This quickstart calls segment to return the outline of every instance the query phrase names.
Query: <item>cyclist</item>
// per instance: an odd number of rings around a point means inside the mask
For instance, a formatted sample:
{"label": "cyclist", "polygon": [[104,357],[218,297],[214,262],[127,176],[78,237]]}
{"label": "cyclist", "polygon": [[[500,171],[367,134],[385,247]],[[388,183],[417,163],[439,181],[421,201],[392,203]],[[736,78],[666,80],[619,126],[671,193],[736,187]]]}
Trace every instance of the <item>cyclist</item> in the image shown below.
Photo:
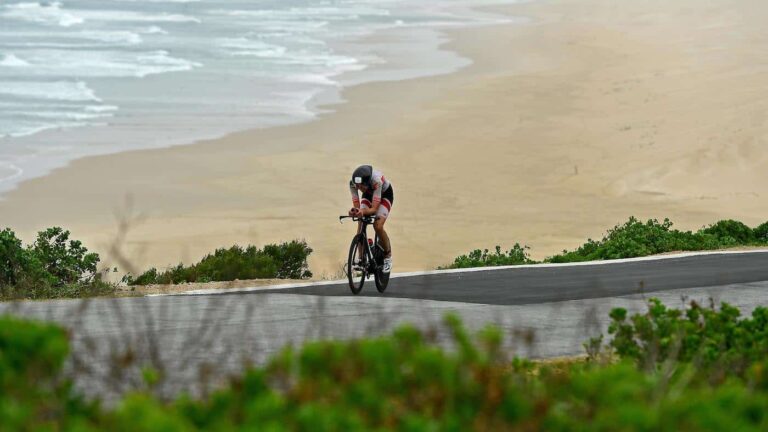
{"label": "cyclist", "polygon": [[[383,268],[383,273],[389,273],[392,267],[391,246],[390,240],[384,228],[385,223],[390,212],[394,200],[392,184],[384,176],[381,171],[375,170],[369,165],[363,165],[355,169],[350,180],[350,190],[354,207],[349,211],[349,215],[361,217],[375,215],[379,217],[373,224],[376,233],[385,252],[385,256]],[[358,191],[362,193],[362,200],[358,195]]]}

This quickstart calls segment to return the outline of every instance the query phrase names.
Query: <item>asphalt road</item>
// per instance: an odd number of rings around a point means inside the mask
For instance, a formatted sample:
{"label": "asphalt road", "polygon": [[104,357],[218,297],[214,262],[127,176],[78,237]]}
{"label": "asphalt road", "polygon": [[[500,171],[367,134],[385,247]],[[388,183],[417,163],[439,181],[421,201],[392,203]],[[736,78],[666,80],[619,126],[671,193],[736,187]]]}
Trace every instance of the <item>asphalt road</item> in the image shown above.
{"label": "asphalt road", "polygon": [[510,353],[533,357],[550,357],[583,353],[582,342],[607,330],[609,310],[619,306],[635,312],[644,310],[647,297],[654,296],[675,307],[687,301],[727,301],[748,314],[755,306],[768,305],[768,251],[733,254],[716,254],[588,265],[513,268],[462,272],[445,272],[393,278],[385,295],[376,292],[372,279],[360,296],[352,296],[345,283],[233,292],[222,295],[183,295],[74,301],[70,300],[0,303],[0,312],[58,322],[68,328],[72,337],[73,354],[68,366],[82,392],[112,397],[142,386],[141,369],[146,364],[162,371],[163,380],[156,391],[168,397],[182,390],[198,395],[249,363],[262,363],[287,344],[297,344],[309,339],[337,338],[344,339],[384,333],[405,322],[435,330],[441,343],[451,344],[440,322],[448,311],[460,314],[468,328],[474,331],[489,323],[499,325],[509,337],[504,342]]}
{"label": "asphalt road", "polygon": [[[620,296],[694,287],[718,286],[768,280],[768,251],[751,251],[738,253],[714,253],[676,257],[585,263],[577,265],[536,265],[474,271],[429,272],[420,275],[392,278],[384,297],[486,304],[493,305],[521,305],[570,300]],[[302,287],[263,291],[299,294],[330,296],[347,296],[351,294],[346,283],[330,285],[310,285]],[[365,284],[360,296],[380,296],[371,277]]]}

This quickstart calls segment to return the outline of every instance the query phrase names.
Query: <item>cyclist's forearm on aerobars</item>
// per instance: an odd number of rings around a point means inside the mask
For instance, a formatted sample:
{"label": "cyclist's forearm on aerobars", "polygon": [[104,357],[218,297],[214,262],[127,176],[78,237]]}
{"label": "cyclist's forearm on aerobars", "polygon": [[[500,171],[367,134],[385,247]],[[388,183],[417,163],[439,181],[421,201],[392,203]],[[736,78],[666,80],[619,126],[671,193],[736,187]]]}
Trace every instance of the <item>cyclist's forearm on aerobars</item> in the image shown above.
{"label": "cyclist's forearm on aerobars", "polygon": [[354,186],[354,185],[350,184],[350,192],[354,208],[359,208],[360,206],[360,199],[357,190]]}
{"label": "cyclist's forearm on aerobars", "polygon": [[379,205],[378,203],[374,203],[371,208],[361,208],[361,215],[363,216],[367,216],[374,215],[378,212]]}

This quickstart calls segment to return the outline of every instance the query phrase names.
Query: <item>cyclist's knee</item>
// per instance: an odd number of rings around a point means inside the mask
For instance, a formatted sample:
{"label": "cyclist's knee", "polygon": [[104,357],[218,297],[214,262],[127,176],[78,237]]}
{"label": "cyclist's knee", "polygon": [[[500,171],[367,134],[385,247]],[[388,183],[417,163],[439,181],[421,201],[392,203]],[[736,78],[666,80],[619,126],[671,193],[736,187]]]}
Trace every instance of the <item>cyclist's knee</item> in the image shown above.
{"label": "cyclist's knee", "polygon": [[373,225],[376,232],[379,233],[383,232],[384,230],[384,224],[386,220],[387,219],[379,219],[375,221]]}

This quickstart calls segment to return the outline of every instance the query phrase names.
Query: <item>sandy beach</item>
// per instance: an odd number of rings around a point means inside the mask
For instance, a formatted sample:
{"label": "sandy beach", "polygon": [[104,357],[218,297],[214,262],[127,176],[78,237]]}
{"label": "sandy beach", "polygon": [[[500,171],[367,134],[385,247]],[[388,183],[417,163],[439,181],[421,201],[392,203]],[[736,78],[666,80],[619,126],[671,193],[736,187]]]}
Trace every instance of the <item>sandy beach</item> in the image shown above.
{"label": "sandy beach", "polygon": [[535,259],[577,246],[631,216],[673,219],[679,228],[694,229],[723,218],[735,218],[752,225],[768,221],[768,156],[768,6],[756,0],[662,1],[553,0],[504,7],[507,14],[530,17],[531,23],[454,30],[446,47],[473,60],[473,65],[447,76],[361,85],[344,90],[345,102],[311,123],[237,133],[220,139],[166,149],[130,152],[82,159],[47,176],[25,182],[0,201],[0,220],[30,243],[36,231],[52,225],[64,226],[111,264],[124,268],[108,256],[118,232],[116,214],[132,220],[125,238],[118,238],[119,248],[138,269],[194,261],[217,247],[305,239],[314,250],[310,264],[317,277],[337,275],[355,227],[336,220],[350,205],[347,177],[358,164],[369,163],[382,170],[395,186],[395,202],[388,226],[394,249],[394,271],[433,269],[474,248],[528,244]]}

